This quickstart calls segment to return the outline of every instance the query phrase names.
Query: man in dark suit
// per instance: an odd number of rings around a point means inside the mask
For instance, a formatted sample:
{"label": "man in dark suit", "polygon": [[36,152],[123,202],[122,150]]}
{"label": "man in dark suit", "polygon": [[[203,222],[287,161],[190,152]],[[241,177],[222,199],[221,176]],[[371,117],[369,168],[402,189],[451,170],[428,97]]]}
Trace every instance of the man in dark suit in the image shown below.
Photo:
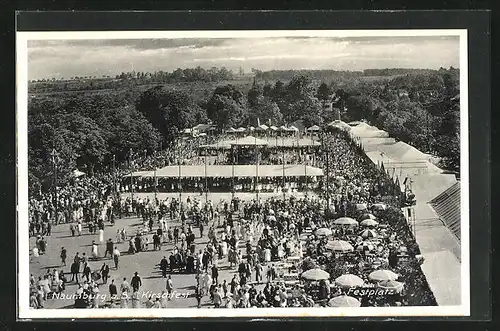
{"label": "man in dark suit", "polygon": [[138,272],[135,272],[135,273],[131,280],[131,285],[133,289],[133,292],[138,291],[140,287],[141,285],[142,287],[142,282],[141,278],[138,274]]}
{"label": "man in dark suit", "polygon": [[113,253],[114,244],[111,238],[107,241],[106,246],[106,250],[104,256],[105,257],[106,257],[108,252],[112,257]]}
{"label": "man in dark suit", "polygon": [[167,272],[168,262],[165,256],[164,256],[162,260],[160,262],[160,269],[162,272],[163,279],[164,278],[166,278]]}

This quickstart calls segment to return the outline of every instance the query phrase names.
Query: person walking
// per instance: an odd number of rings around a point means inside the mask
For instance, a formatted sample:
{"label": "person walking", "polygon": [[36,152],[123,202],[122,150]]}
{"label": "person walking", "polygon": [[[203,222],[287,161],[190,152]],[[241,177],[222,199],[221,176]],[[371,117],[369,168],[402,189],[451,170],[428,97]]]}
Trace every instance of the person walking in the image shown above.
{"label": "person walking", "polygon": [[119,262],[120,252],[117,247],[116,245],[113,251],[113,258],[115,266],[116,271],[118,268]]}
{"label": "person walking", "polygon": [[124,293],[128,296],[129,291],[130,293],[130,286],[128,282],[126,276],[125,278],[124,276],[123,281],[120,287],[120,291],[121,291],[123,297],[123,293]]}
{"label": "person walking", "polygon": [[80,264],[79,260],[76,260],[76,256],[75,255],[75,260],[72,264],[71,267],[71,271],[72,277],[71,282],[76,281],[77,284],[79,284],[79,280],[78,278],[80,266]]}
{"label": "person walking", "polygon": [[113,303],[114,301],[117,297],[117,288],[115,282],[114,284],[114,279],[112,279],[110,285],[109,285],[110,303]]}
{"label": "person walking", "polygon": [[109,277],[109,267],[105,262],[101,268],[101,274],[103,282],[103,284],[106,284]]}
{"label": "person walking", "polygon": [[262,265],[258,262],[257,263],[255,266],[255,270],[256,274],[255,279],[258,285],[262,280],[262,275],[263,269]]}
{"label": "person walking", "polygon": [[111,256],[114,254],[113,253],[114,244],[111,238],[109,238],[106,244],[106,250],[104,256],[105,257],[107,257],[108,251]]}
{"label": "person walking", "polygon": [[216,264],[213,264],[212,268],[211,272],[212,270],[212,278],[215,284],[218,284],[218,280],[219,272],[217,267]]}
{"label": "person walking", "polygon": [[170,274],[166,282],[166,288],[168,296],[168,300],[171,300],[173,289],[173,284]]}
{"label": "person walking", "polygon": [[67,250],[63,247],[62,247],[60,255],[61,261],[64,266],[66,266]]}
{"label": "person walking", "polygon": [[165,278],[166,278],[168,265],[168,262],[165,256],[164,256],[162,260],[160,262],[160,269],[162,272],[162,277]]}
{"label": "person walking", "polygon": [[131,280],[131,285],[133,289],[134,292],[138,291],[140,287],[141,285],[142,287],[142,282],[141,278],[138,273],[139,272],[135,272],[134,275]]}

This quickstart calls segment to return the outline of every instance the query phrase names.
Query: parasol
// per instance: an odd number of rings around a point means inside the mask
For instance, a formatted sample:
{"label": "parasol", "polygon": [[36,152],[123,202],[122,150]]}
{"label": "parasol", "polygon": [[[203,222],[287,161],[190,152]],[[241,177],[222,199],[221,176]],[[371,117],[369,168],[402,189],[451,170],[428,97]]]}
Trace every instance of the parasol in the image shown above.
{"label": "parasol", "polygon": [[340,287],[344,288],[348,288],[362,286],[364,285],[364,281],[359,277],[355,275],[351,274],[345,274],[335,279],[335,284]]}
{"label": "parasol", "polygon": [[339,296],[335,297],[328,302],[329,307],[360,307],[361,305],[360,301],[353,297],[342,295],[343,296]]}
{"label": "parasol", "polygon": [[341,225],[356,226],[358,225],[358,222],[352,218],[348,217],[343,217],[336,219],[333,223],[337,225]]}
{"label": "parasol", "polygon": [[307,280],[311,280],[315,281],[320,280],[325,280],[329,279],[330,275],[329,273],[321,269],[315,268],[316,269],[311,269],[306,271],[302,273],[301,277]]}
{"label": "parasol", "polygon": [[361,221],[360,225],[367,227],[374,227],[378,225],[378,222],[372,219],[366,219],[362,221]]}
{"label": "parasol", "polygon": [[331,230],[327,228],[320,228],[315,232],[317,236],[328,236],[332,235],[332,230]]}
{"label": "parasol", "polygon": [[354,250],[354,248],[349,242],[341,240],[334,240],[332,241],[331,241],[326,244],[326,248],[333,251],[340,252],[350,252]]}
{"label": "parasol", "polygon": [[363,203],[359,203],[361,204],[356,204],[356,210],[358,211],[362,211],[367,210],[367,205]]}
{"label": "parasol", "polygon": [[361,234],[362,237],[365,238],[374,238],[378,237],[378,235],[376,231],[369,229],[365,229]]}
{"label": "parasol", "polygon": [[369,279],[373,281],[396,280],[399,276],[393,272],[389,270],[376,270],[369,274]]}
{"label": "parasol", "polygon": [[371,251],[374,249],[374,245],[369,242],[363,242],[359,244],[356,249],[359,251],[362,251],[366,246],[370,252]]}

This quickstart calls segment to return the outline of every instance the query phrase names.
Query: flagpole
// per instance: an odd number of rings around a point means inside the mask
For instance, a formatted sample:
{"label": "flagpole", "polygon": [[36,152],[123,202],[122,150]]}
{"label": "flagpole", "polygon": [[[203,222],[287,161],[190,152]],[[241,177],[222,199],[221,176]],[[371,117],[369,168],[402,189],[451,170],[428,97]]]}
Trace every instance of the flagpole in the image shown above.
{"label": "flagpole", "polygon": [[155,206],[157,206],[157,166],[156,161],[157,163],[157,159],[156,150],[154,153],[154,194]]}
{"label": "flagpole", "polygon": [[284,202],[286,199],[285,182],[285,155],[284,142],[284,138],[282,135],[282,141],[283,143],[281,149],[282,147],[282,153],[283,157],[282,164],[282,177],[283,181],[282,185],[283,199]]}

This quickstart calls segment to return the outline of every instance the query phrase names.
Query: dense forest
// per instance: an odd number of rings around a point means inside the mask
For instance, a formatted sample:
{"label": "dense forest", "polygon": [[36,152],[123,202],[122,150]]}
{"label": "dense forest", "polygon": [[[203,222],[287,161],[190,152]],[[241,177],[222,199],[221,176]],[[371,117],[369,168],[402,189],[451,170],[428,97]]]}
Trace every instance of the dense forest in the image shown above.
{"label": "dense forest", "polygon": [[58,175],[62,180],[76,167],[91,174],[96,171],[104,171],[110,167],[114,158],[118,164],[127,160],[131,153],[150,153],[170,143],[180,130],[210,121],[220,129],[241,126],[256,125],[258,119],[263,123],[279,125],[301,119],[307,126],[315,124],[322,125],[335,119],[339,114],[344,121],[365,120],[381,129],[387,130],[391,136],[441,158],[443,167],[456,172],[459,168],[459,70],[454,68],[435,70],[384,69],[361,72],[311,71],[287,71],[255,72],[255,76],[236,79],[231,72],[224,69],[201,70],[197,68],[164,73],[123,73],[114,78],[108,77],[76,79],[69,81],[43,81],[29,82],[30,97],[28,107],[29,149],[29,172],[31,189],[50,186],[53,171],[52,150],[57,150]]}

